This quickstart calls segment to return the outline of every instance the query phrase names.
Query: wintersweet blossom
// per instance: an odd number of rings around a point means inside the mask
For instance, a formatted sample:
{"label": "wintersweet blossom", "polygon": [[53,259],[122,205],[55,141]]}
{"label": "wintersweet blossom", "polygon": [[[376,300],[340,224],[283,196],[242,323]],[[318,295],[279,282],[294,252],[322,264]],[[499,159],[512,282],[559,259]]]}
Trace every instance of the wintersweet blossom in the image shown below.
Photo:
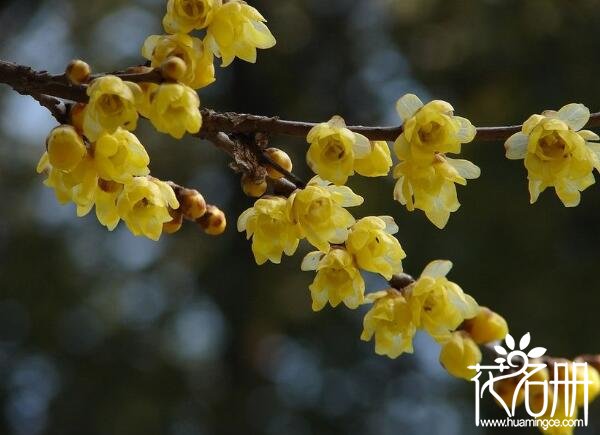
{"label": "wintersweet blossom", "polygon": [[211,22],[215,13],[222,5],[222,0],[169,0],[167,4],[167,12],[163,19],[163,27],[167,33],[188,33],[195,29],[201,29],[207,27]]}
{"label": "wintersweet blossom", "polygon": [[436,340],[442,342],[448,339],[451,333],[465,320],[476,316],[478,312],[478,304],[472,297],[464,293],[460,287],[446,278],[446,274],[451,270],[452,262],[445,260],[437,260],[428,264],[417,281],[410,287],[410,295],[411,307],[415,324],[426,331]]}
{"label": "wintersweet blossom", "polygon": [[154,127],[160,132],[169,134],[178,139],[182,138],[186,132],[193,134],[198,132],[202,125],[202,117],[199,109],[200,105],[200,101],[197,93],[189,87],[181,84],[170,83],[159,85],[149,97],[150,101],[150,108],[147,114]]}
{"label": "wintersweet blossom", "polygon": [[340,244],[344,242],[348,235],[348,228],[354,224],[355,220],[345,208],[360,205],[364,200],[361,196],[354,194],[351,189],[345,186],[334,186],[315,175],[304,189],[299,189],[293,192],[288,199],[288,209],[290,220],[299,229],[301,236],[306,238],[311,244],[323,252],[328,252],[330,248],[330,243]]}
{"label": "wintersweet blossom", "polygon": [[310,145],[306,156],[308,164],[313,171],[323,179],[330,181],[337,185],[345,184],[349,176],[354,174],[355,158],[366,158],[371,152],[371,144],[365,136],[349,131],[342,117],[334,116],[328,122],[318,124],[311,129],[307,136],[307,140]]}
{"label": "wintersweet blossom", "polygon": [[316,270],[317,274],[313,282],[309,287],[312,299],[312,308],[315,312],[320,310],[329,302],[332,307],[336,307],[342,302],[349,308],[354,309],[364,302],[365,283],[355,263],[353,256],[343,248],[336,247],[326,254],[320,251],[311,252],[305,256],[301,266],[301,270]]}
{"label": "wintersweet blossom", "polygon": [[359,220],[351,227],[346,244],[348,251],[353,254],[359,267],[367,271],[378,273],[390,280],[393,274],[402,272],[402,260],[406,255],[397,239],[391,235],[398,231],[398,227],[391,216],[369,216]]}
{"label": "wintersweet blossom", "polygon": [[193,89],[197,89],[207,86],[215,81],[215,70],[213,62],[213,55],[211,51],[206,49],[202,40],[185,34],[178,33],[171,35],[151,35],[146,39],[142,48],[142,55],[147,59],[151,61],[151,66],[157,68],[170,58],[175,57],[182,59],[185,64],[185,70],[179,81]]}
{"label": "wintersweet blossom", "polygon": [[217,57],[222,58],[222,67],[228,66],[237,57],[248,62],[255,63],[257,54],[256,49],[267,49],[273,47],[276,43],[275,39],[265,24],[266,20],[256,9],[239,0],[231,0],[221,7],[217,8],[208,27],[205,42]]}
{"label": "wintersweet blossom", "polygon": [[141,89],[137,84],[121,80],[120,78],[112,75],[107,75],[95,79],[87,89],[89,101],[85,109],[83,124],[83,130],[85,135],[89,140],[94,141],[104,132],[112,133],[119,127],[129,130],[136,130],[138,115],[136,108],[136,100],[141,97]]}
{"label": "wintersweet blossom", "polygon": [[247,239],[252,238],[252,251],[258,265],[264,264],[268,260],[279,265],[283,253],[292,256],[298,247],[300,235],[298,229],[291,221],[288,214],[288,204],[286,199],[282,197],[268,196],[257,200],[253,206],[242,213],[238,218],[237,229],[241,232],[246,231]]}
{"label": "wintersweet blossom", "polygon": [[370,301],[374,301],[373,305],[364,318],[361,339],[369,342],[374,336],[375,342],[375,353],[379,355],[386,355],[391,358],[396,358],[406,352],[413,353],[413,346],[412,342],[416,329],[410,304],[404,295],[393,289],[371,294],[366,298]]}
{"label": "wintersweet blossom", "polygon": [[478,346],[468,334],[462,331],[456,331],[442,344],[440,355],[440,362],[445,369],[452,375],[456,377],[471,380],[477,374],[476,370],[468,367],[474,366],[480,363],[482,359],[481,351]]}
{"label": "wintersweet blossom", "polygon": [[540,194],[548,187],[554,187],[557,195],[566,207],[578,206],[580,199],[580,193],[595,182],[592,169],[600,169],[600,136],[589,130],[581,130],[589,120],[590,114],[589,109],[581,104],[572,103],[564,106],[558,111],[546,111],[541,114],[534,114],[523,124],[521,132],[514,133],[505,143],[506,157],[510,159],[523,159],[528,172],[530,203],[536,202]]}

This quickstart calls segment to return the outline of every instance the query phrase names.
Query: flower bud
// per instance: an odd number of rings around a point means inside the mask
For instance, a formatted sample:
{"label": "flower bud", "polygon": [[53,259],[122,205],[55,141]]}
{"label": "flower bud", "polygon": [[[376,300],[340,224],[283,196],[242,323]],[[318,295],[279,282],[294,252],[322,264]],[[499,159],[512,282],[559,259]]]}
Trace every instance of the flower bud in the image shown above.
{"label": "flower bud", "polygon": [[88,81],[91,73],[91,69],[89,65],[85,62],[79,59],[75,59],[70,62],[67,67],[65,73],[70,82],[77,85],[84,83]]}
{"label": "flower bud", "polygon": [[179,209],[175,210],[169,209],[169,213],[173,218],[172,220],[163,224],[163,232],[168,234],[172,234],[178,231],[182,227],[183,219],[183,215]]}
{"label": "flower bud", "polygon": [[53,129],[47,139],[47,149],[50,164],[55,168],[66,171],[71,171],[81,162],[87,151],[82,138],[72,126],[68,125],[62,125]]}
{"label": "flower bud", "polygon": [[475,342],[471,339],[467,333],[463,332],[454,332],[448,341],[443,344],[440,355],[440,362],[449,373],[456,377],[469,380],[476,374],[476,370],[467,367],[480,363],[482,356],[480,349]]}
{"label": "flower bud", "polygon": [[262,196],[266,191],[267,187],[267,183],[265,179],[258,180],[258,182],[250,177],[246,174],[243,174],[241,180],[241,184],[243,192],[248,196],[257,198]]}
{"label": "flower bud", "polygon": [[508,326],[506,321],[503,317],[486,307],[480,307],[478,314],[473,318],[466,320],[463,325],[462,329],[469,333],[469,334],[476,343],[483,344],[504,339],[508,332]]}
{"label": "flower bud", "polygon": [[226,227],[226,219],[224,213],[214,205],[208,205],[205,214],[196,221],[203,229],[207,234],[212,235],[219,235],[223,233]]}
{"label": "flower bud", "polygon": [[[269,148],[264,151],[266,155],[274,162],[284,169],[289,172],[292,170],[293,165],[291,160],[288,154],[281,150],[277,148]],[[269,177],[275,179],[284,177],[284,175],[269,165],[267,165],[266,168]]]}
{"label": "flower bud", "polygon": [[207,210],[207,205],[202,195],[197,190],[184,188],[178,194],[178,199],[180,203],[180,210],[184,217],[190,220],[197,220],[205,214]]}
{"label": "flower bud", "polygon": [[85,109],[86,105],[83,103],[77,103],[72,105],[69,111],[70,124],[76,129],[79,134],[83,134],[83,122],[85,113]]}
{"label": "flower bud", "polygon": [[163,77],[168,80],[176,81],[180,81],[185,75],[187,70],[187,66],[184,60],[179,57],[175,56],[171,56],[164,61],[161,65],[161,72]]}

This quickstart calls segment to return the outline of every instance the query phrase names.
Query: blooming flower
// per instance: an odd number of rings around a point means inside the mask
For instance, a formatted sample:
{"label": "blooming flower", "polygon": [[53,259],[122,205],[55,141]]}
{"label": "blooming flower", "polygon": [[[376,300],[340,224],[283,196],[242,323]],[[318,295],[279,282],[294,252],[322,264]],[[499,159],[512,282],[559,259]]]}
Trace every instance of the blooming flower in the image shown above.
{"label": "blooming flower", "polygon": [[394,176],[397,180],[394,191],[394,198],[407,207],[410,212],[416,209],[423,210],[430,221],[439,228],[444,228],[449,219],[450,213],[456,211],[460,206],[457,196],[455,184],[466,185],[466,180],[480,177],[480,171],[477,166],[466,160],[449,158],[439,154],[434,155],[428,165],[417,163],[408,156],[408,147],[399,144],[407,144],[401,141],[396,143],[396,152],[400,158],[407,157],[394,168]]}
{"label": "blooming flower", "polygon": [[179,204],[172,188],[166,183],[151,177],[135,177],[125,185],[123,190],[119,196],[117,202],[117,206],[120,216],[125,222],[130,231],[136,236],[143,235],[155,241],[159,239],[162,232],[163,224],[172,220],[167,208],[177,209]]}
{"label": "blooming flower", "polygon": [[466,319],[476,316],[478,312],[478,305],[472,297],[464,293],[458,285],[450,281],[445,277],[451,268],[452,262],[445,260],[437,260],[428,264],[417,281],[410,287],[410,300],[415,324],[427,331],[437,341],[447,340],[452,332]]}
{"label": "blooming flower", "polygon": [[247,209],[239,216],[237,224],[238,232],[246,231],[248,239],[252,237],[252,249],[257,264],[263,264],[268,260],[279,265],[283,252],[287,255],[293,255],[299,244],[299,231],[289,219],[286,199],[281,197],[273,197],[269,196],[257,200],[252,208]]}
{"label": "blooming flower", "polygon": [[178,57],[183,60],[186,66],[185,72],[180,80],[180,82],[194,89],[205,87],[215,81],[215,71],[213,63],[213,55],[211,51],[205,48],[203,41],[197,38],[181,33],[170,35],[151,35],[145,41],[142,50],[142,55],[147,59],[151,61],[151,66],[155,68],[159,67],[171,57]]}
{"label": "blooming flower", "polygon": [[338,116],[334,116],[329,122],[318,124],[310,130],[307,136],[307,141],[311,144],[307,153],[307,162],[311,169],[322,178],[330,181],[337,185],[343,185],[349,176],[354,174],[355,158],[365,157],[371,153],[371,146],[368,139],[364,136],[353,132],[346,128],[344,120]]}
{"label": "blooming flower", "polygon": [[398,100],[396,107],[399,115],[403,120],[403,131],[397,140],[407,142],[410,146],[411,154],[415,160],[422,160],[426,163],[430,162],[434,153],[460,153],[462,143],[472,142],[477,131],[468,119],[453,115],[454,108],[446,101],[435,100],[424,105],[418,97],[412,94],[406,94]]}
{"label": "blooming flower", "polygon": [[188,33],[195,29],[201,29],[207,27],[212,21],[215,11],[221,7],[222,0],[169,0],[167,4],[167,12],[163,19],[163,25],[167,33]]}
{"label": "blooming flower", "polygon": [[361,335],[361,340],[368,341],[375,337],[375,353],[379,355],[386,355],[391,358],[396,358],[405,352],[412,353],[413,349],[412,340],[416,331],[416,327],[413,322],[410,304],[407,300],[400,292],[390,289],[391,290],[375,293],[368,296],[369,300],[374,300],[374,304],[365,317],[363,323],[363,331]]}
{"label": "blooming flower", "polygon": [[288,206],[290,221],[297,226],[302,237],[306,237],[311,244],[323,252],[329,252],[330,243],[342,243],[346,240],[349,227],[354,224],[355,220],[352,216],[344,207],[356,206],[362,204],[363,198],[355,194],[347,186],[334,186],[315,175],[304,189],[299,189],[292,193],[288,199]]}
{"label": "blooming flower", "polygon": [[148,116],[154,127],[160,132],[167,133],[179,140],[184,135],[186,131],[193,134],[200,130],[202,123],[202,117],[199,110],[200,102],[197,93],[187,86],[179,84],[161,84],[150,96],[150,108]]}
{"label": "blooming flower", "polygon": [[390,280],[393,274],[401,272],[402,268],[401,260],[406,257],[406,255],[397,239],[391,235],[397,232],[398,228],[391,216],[381,216],[379,217],[371,216],[360,219],[351,227],[346,244],[347,249],[356,259],[358,266],[363,269],[371,272],[378,273]]}
{"label": "blooming flower", "polygon": [[149,157],[145,149],[136,136],[128,131],[119,128],[112,134],[104,133],[99,137],[94,146],[94,158],[99,176],[106,180],[117,181],[123,183],[127,182],[134,176],[141,176],[149,174],[148,163],[149,165]]}
{"label": "blooming flower", "polygon": [[354,309],[364,302],[365,283],[355,263],[352,255],[343,248],[333,248],[326,254],[320,251],[311,252],[305,256],[301,266],[302,270],[316,270],[317,274],[313,282],[309,287],[312,298],[312,308],[315,312],[320,310],[329,302],[333,308],[342,302],[349,308]]}
{"label": "blooming flower", "polygon": [[254,8],[239,0],[231,0],[216,10],[208,27],[205,42],[215,55],[222,58],[222,67],[228,66],[236,57],[252,63],[256,62],[256,48],[265,49],[273,47],[276,43],[275,39],[265,24],[265,18]]}
{"label": "blooming flower", "polygon": [[506,157],[510,159],[523,159],[528,172],[530,203],[536,202],[539,194],[549,187],[554,187],[559,198],[566,207],[578,206],[580,199],[580,193],[595,182],[592,172],[594,168],[600,169],[600,143],[591,142],[600,140],[599,136],[588,130],[581,130],[590,118],[589,109],[581,104],[572,103],[564,106],[558,111],[545,111],[542,115],[534,114],[522,125],[522,131],[512,135],[505,143]]}
{"label": "blooming flower", "polygon": [[137,127],[138,114],[136,107],[136,99],[141,96],[141,89],[136,83],[124,81],[115,76],[107,75],[94,80],[87,90],[89,101],[85,109],[83,128],[85,136],[92,141],[96,140],[102,132],[113,133],[119,126],[129,130],[133,130]]}
{"label": "blooming flower", "polygon": [[371,150],[368,154],[361,158],[355,158],[354,163],[354,170],[360,175],[368,177],[379,177],[387,175],[392,165],[392,161],[388,144],[384,141],[370,141]]}
{"label": "blooming flower", "polygon": [[481,362],[482,356],[481,352],[478,346],[468,334],[462,331],[452,333],[449,339],[442,344],[440,356],[440,362],[445,369],[452,375],[459,378],[470,380],[476,375],[477,371],[468,366],[474,366]]}

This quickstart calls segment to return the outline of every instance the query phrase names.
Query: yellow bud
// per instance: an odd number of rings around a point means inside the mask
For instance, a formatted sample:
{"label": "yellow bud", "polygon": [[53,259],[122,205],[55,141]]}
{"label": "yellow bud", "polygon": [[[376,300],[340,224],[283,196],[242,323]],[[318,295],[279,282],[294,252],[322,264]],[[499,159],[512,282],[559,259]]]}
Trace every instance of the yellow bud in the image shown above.
{"label": "yellow bud", "polygon": [[212,235],[219,235],[223,233],[226,227],[226,219],[224,213],[214,205],[208,205],[205,214],[200,218],[196,221],[203,229],[207,234]]}
{"label": "yellow bud", "polygon": [[202,217],[207,212],[207,205],[202,195],[197,190],[184,188],[178,194],[178,198],[181,205],[180,209],[185,218],[192,220],[196,220]]}
{"label": "yellow bud", "polygon": [[[515,400],[515,393],[517,385],[521,378],[522,377],[515,377],[499,380],[495,385],[495,390],[501,398],[506,405],[512,406],[512,401]],[[515,407],[520,406],[524,401],[525,396],[523,387],[517,392],[516,398]],[[496,401],[500,406],[500,404],[496,399]]]}
{"label": "yellow bud", "polygon": [[52,166],[58,169],[66,171],[71,171],[81,162],[87,151],[82,138],[72,126],[68,125],[62,125],[52,130],[47,139],[47,146],[49,161]]}
{"label": "yellow bud", "polygon": [[70,119],[70,124],[76,129],[79,134],[83,134],[83,122],[85,113],[85,109],[86,105],[83,103],[77,103],[70,107],[69,115]]}
{"label": "yellow bud", "polygon": [[[293,165],[291,160],[287,153],[277,148],[269,148],[265,150],[265,154],[274,162],[284,169],[289,172],[292,170]],[[272,167],[268,165],[266,168],[269,178],[276,179],[284,177],[284,175]]]}
{"label": "yellow bud", "polygon": [[183,215],[179,209],[175,210],[169,209],[169,213],[173,218],[172,220],[163,224],[163,232],[168,234],[172,234],[178,231],[182,227],[183,219]]}
{"label": "yellow bud", "polygon": [[67,67],[65,73],[67,77],[72,83],[77,85],[84,83],[88,81],[91,73],[91,69],[89,65],[85,62],[79,59],[75,59],[70,62]]}
{"label": "yellow bud", "polygon": [[176,81],[180,81],[185,75],[187,70],[187,66],[184,60],[179,57],[175,56],[171,56],[164,61],[161,65],[161,72],[163,77],[168,80]]}
{"label": "yellow bud", "polygon": [[467,367],[480,363],[482,356],[480,349],[475,342],[471,339],[467,333],[463,332],[454,332],[448,341],[443,344],[440,355],[440,362],[449,373],[456,377],[469,380],[476,374],[476,370]]}
{"label": "yellow bud", "polygon": [[481,307],[476,317],[466,320],[463,325],[462,329],[469,333],[475,342],[479,344],[483,344],[504,339],[508,332],[508,326],[506,321],[503,317],[486,307]]}
{"label": "yellow bud", "polygon": [[248,196],[257,198],[262,196],[266,191],[267,187],[267,183],[264,177],[261,181],[259,178],[258,182],[250,177],[246,174],[243,174],[241,180],[241,184],[243,192]]}

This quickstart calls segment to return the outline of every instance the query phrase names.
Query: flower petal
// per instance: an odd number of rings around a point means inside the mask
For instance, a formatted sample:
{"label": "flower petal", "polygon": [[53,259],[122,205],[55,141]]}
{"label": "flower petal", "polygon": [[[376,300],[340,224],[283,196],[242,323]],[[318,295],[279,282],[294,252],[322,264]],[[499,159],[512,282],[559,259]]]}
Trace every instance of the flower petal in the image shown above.
{"label": "flower petal", "polygon": [[434,260],[427,265],[422,272],[420,276],[427,276],[432,278],[445,277],[451,269],[453,265],[451,261],[447,260]]}
{"label": "flower petal", "polygon": [[423,106],[423,102],[414,94],[406,94],[399,99],[396,104],[396,109],[399,115],[403,122],[410,118]]}
{"label": "flower petal", "polygon": [[562,120],[573,130],[577,131],[584,127],[588,121],[590,116],[590,112],[588,108],[582,104],[575,103],[571,103],[564,106],[558,111],[558,118]]}
{"label": "flower petal", "polygon": [[506,150],[506,158],[513,160],[522,159],[527,155],[528,136],[521,132],[519,132],[514,134],[508,138],[504,145]]}
{"label": "flower petal", "polygon": [[446,157],[447,162],[453,167],[454,167],[459,174],[466,179],[475,179],[479,177],[481,173],[480,168],[471,162],[467,160],[463,159],[454,159]]}
{"label": "flower petal", "polygon": [[320,251],[314,251],[307,254],[302,261],[301,266],[301,271],[307,271],[316,270],[317,267],[320,261],[325,254]]}

